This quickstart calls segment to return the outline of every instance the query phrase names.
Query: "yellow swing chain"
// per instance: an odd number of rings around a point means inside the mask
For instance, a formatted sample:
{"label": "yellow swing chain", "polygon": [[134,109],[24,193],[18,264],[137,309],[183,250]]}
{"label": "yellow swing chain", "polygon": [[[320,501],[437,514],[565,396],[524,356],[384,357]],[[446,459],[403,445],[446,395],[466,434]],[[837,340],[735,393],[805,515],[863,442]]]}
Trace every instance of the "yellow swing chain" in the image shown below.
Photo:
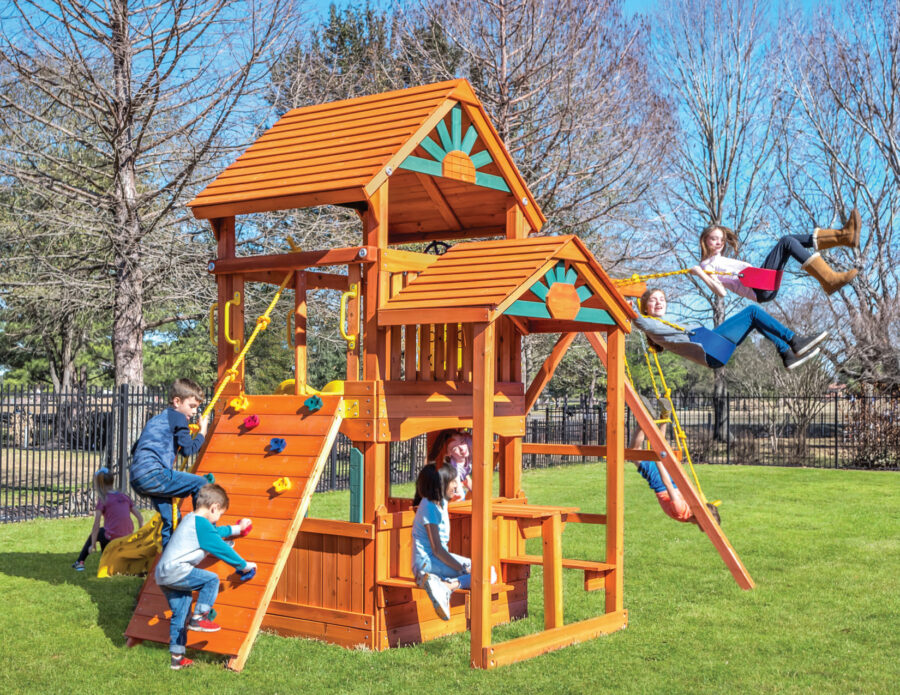
{"label": "yellow swing chain", "polygon": [[665,379],[658,355],[654,350],[654,359],[656,368],[659,374],[661,384],[664,390],[664,398],[668,401],[675,437],[679,447],[682,451],[692,475],[699,495],[702,502],[708,503],[694,467],[687,442],[687,437],[681,425],[673,402],[671,398],[671,391]]}
{"label": "yellow swing chain", "polygon": [[[680,270],[646,274],[635,274],[626,278],[615,278],[611,281],[616,285],[626,285],[637,284],[649,280],[662,278],[679,275],[690,274],[693,270],[690,268]],[[737,276],[738,273],[723,271],[718,271],[704,270],[708,275]]]}

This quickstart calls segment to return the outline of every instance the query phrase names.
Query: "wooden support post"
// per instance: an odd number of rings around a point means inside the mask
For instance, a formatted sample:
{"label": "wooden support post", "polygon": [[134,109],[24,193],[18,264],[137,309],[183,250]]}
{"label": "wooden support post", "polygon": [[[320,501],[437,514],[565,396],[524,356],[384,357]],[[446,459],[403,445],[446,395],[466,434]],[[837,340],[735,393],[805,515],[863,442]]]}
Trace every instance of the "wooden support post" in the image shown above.
{"label": "wooden support post", "polygon": [[[673,451],[657,427],[652,416],[648,413],[637,393],[628,382],[624,382],[624,390],[625,400],[650,444],[652,450],[658,455],[659,459],[681,492],[703,530],[711,540],[737,583],[742,589],[751,589],[755,586],[751,577],[720,527],[714,520],[703,502],[682,469]],[[586,333],[585,335],[603,364],[609,368],[608,363],[607,347],[599,333]]]}
{"label": "wooden support post", "polygon": [[[374,524],[378,513],[385,511],[386,460],[387,444],[383,443],[366,442],[362,444],[354,444],[363,452],[363,523]],[[375,534],[374,542],[367,545],[365,552],[365,566],[374,568],[374,575],[366,577],[365,613],[375,614],[377,581],[387,578],[390,561],[390,549],[388,545],[388,534]],[[375,629],[382,629],[377,624]]]}
{"label": "wooden support post", "polygon": [[307,273],[299,270],[295,275],[294,289],[295,293],[295,303],[293,316],[294,322],[295,383],[295,395],[301,395],[304,391],[307,381]]}
{"label": "wooden support post", "polygon": [[[375,263],[367,266],[363,282],[364,308],[363,333],[361,342],[363,351],[363,380],[382,380],[387,372],[387,331],[377,325],[377,312],[380,305],[388,300],[389,294],[389,273],[381,268],[381,263]],[[364,218],[364,244],[378,248],[378,253],[387,248],[388,232],[388,178],[368,199],[368,205]]]}
{"label": "wooden support post", "polygon": [[506,237],[509,239],[523,239],[528,236],[529,226],[517,201],[513,200],[508,201],[506,215]]}
{"label": "wooden support post", "polygon": [[625,436],[624,407],[624,378],[625,344],[624,331],[616,326],[608,332],[609,349],[607,364],[607,407],[606,508],[606,562],[614,567],[605,577],[605,607],[607,614],[623,610],[623,571],[624,549],[623,533],[624,515],[624,440]]}
{"label": "wooden support post", "polygon": [[[218,336],[217,343],[218,365],[218,379],[222,379],[226,370],[231,367],[244,341],[244,281],[242,276],[217,276],[218,298]],[[234,217],[213,220],[212,224],[217,241],[217,253],[219,258],[233,258],[235,254],[235,222]],[[229,384],[222,393],[226,396],[237,394],[243,389],[244,367],[240,365],[237,379]],[[234,299],[235,294],[240,294],[240,304],[231,304],[228,311],[229,336],[237,342],[237,346],[231,344],[226,338],[225,324],[227,302]]]}
{"label": "wooden support post", "polygon": [[499,462],[500,484],[500,496],[512,498],[523,496],[521,486],[522,458],[522,439],[518,437],[501,437],[499,439]]}
{"label": "wooden support post", "polygon": [[478,668],[487,668],[486,648],[491,644],[491,606],[490,587],[493,457],[493,405],[496,360],[494,355],[495,343],[494,323],[474,325],[473,394],[473,499],[471,525],[472,565],[470,659],[471,665]]}
{"label": "wooden support post", "polygon": [[544,604],[545,614],[544,623],[547,630],[563,626],[562,542],[561,537],[562,529],[561,516],[558,512],[543,520],[542,525],[543,560]]}
{"label": "wooden support post", "polygon": [[[348,300],[346,315],[348,333],[359,335],[360,327],[360,310],[361,298],[358,293],[357,298]],[[359,381],[359,353],[362,341],[358,338],[354,349],[350,349],[348,344],[346,353],[347,361],[346,377],[348,381]],[[348,282],[351,287],[355,283],[359,289],[361,282],[361,267],[358,263],[348,266]]]}
{"label": "wooden support post", "polygon": [[560,337],[529,386],[525,398],[525,414],[529,413],[543,390],[552,378],[555,371],[577,334],[578,333],[562,333]]}

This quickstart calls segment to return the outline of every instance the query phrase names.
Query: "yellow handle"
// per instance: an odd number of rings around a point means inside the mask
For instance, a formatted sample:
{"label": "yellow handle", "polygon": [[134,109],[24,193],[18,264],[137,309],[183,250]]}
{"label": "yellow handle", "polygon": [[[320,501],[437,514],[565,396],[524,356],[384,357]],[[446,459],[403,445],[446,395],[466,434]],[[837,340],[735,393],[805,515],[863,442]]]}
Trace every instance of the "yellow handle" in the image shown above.
{"label": "yellow handle", "polygon": [[217,343],[215,335],[215,316],[218,306],[217,302],[211,305],[209,312],[209,337],[211,344],[215,347],[217,347]]}
{"label": "yellow handle", "polygon": [[345,328],[347,308],[347,304],[350,298],[355,299],[359,297],[358,284],[352,283],[348,291],[341,294],[340,307],[339,327],[341,335],[347,342],[348,349],[353,350],[356,348],[356,342],[357,336],[348,334]]}
{"label": "yellow handle", "polygon": [[235,347],[239,347],[239,342],[231,337],[230,322],[231,305],[240,305],[241,301],[241,296],[239,292],[236,292],[233,299],[226,301],[224,319],[224,337],[227,342]]}

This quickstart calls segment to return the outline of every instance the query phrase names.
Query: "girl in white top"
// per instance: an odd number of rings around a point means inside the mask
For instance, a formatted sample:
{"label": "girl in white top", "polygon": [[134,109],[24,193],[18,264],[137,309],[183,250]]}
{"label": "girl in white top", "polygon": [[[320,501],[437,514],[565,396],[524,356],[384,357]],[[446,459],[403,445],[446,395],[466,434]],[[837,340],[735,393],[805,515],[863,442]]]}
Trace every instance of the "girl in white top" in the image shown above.
{"label": "girl in white top", "polygon": [[[797,260],[803,270],[819,281],[825,292],[830,295],[853,280],[858,271],[854,269],[844,272],[834,271],[819,254],[818,250],[842,246],[858,248],[861,222],[858,212],[854,207],[846,224],[841,230],[816,228],[812,234],[783,236],[770,252],[760,267],[781,272],[791,258]],[[737,275],[751,264],[723,255],[728,247],[737,252],[739,244],[736,234],[730,229],[721,225],[713,224],[705,228],[700,236],[701,263],[691,269],[717,295],[725,297],[727,289],[753,301],[763,303],[775,298],[779,288],[771,290],[752,289],[743,285]]]}

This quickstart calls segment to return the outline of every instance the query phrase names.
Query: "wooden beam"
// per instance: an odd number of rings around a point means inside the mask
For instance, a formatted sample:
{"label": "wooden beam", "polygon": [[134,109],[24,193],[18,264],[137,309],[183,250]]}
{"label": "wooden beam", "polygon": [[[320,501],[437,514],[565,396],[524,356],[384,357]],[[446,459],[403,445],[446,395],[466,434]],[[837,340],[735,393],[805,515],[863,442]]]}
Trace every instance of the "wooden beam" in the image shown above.
{"label": "wooden beam", "polygon": [[625,335],[621,329],[616,328],[608,333],[607,386],[607,427],[606,431],[607,447],[606,470],[606,562],[614,568],[605,576],[605,604],[607,613],[623,611],[624,511],[624,456],[625,422],[624,389]]}
{"label": "wooden beam", "polygon": [[209,272],[217,275],[250,272],[281,270],[297,270],[310,267],[362,263],[374,263],[376,259],[375,247],[360,246],[316,251],[254,256],[237,258],[233,257],[221,257],[210,263]]}
{"label": "wooden beam", "polygon": [[[542,454],[562,456],[571,456],[605,458],[607,454],[607,445],[577,445],[534,442],[530,443],[525,442],[522,446],[522,454]],[[660,456],[655,451],[644,449],[624,449],[624,458],[629,461],[660,461]]]}
{"label": "wooden beam", "polygon": [[510,239],[522,239],[527,238],[530,228],[523,214],[518,202],[515,200],[509,200],[507,204],[506,217],[506,237]]}
{"label": "wooden beam", "polygon": [[495,327],[493,323],[482,323],[474,326],[473,394],[473,493],[471,531],[472,565],[470,657],[471,666],[486,669],[485,648],[491,644],[491,610],[490,587],[492,508],[493,450],[493,401],[496,360],[495,353]]}
{"label": "wooden beam", "polygon": [[324,205],[337,205],[355,202],[364,202],[366,197],[361,186],[322,192],[311,192],[265,199],[199,205],[190,209],[196,219],[207,219],[278,210],[287,210]]}
{"label": "wooden beam", "polygon": [[500,497],[514,498],[523,496],[521,485],[522,459],[523,443],[521,437],[506,437],[500,436],[498,441],[500,484]]}
{"label": "wooden beam", "polygon": [[550,516],[542,521],[543,574],[544,594],[544,620],[545,630],[549,630],[563,625],[562,542],[561,536],[562,530],[561,515],[557,513]]}
{"label": "wooden beam", "polygon": [[487,668],[493,668],[521,661],[577,643],[593,639],[601,635],[611,633],[624,627],[627,623],[627,611],[608,614],[566,625],[551,630],[547,630],[506,641],[486,648],[484,658]]}
{"label": "wooden beam", "polygon": [[[629,383],[625,382],[625,401],[651,445],[651,449],[657,453],[661,462],[681,492],[703,530],[711,540],[737,583],[741,588],[749,590],[755,586],[751,577],[720,527],[713,518],[679,464],[673,451],[656,426],[653,418],[646,409],[637,393]],[[603,364],[607,365],[607,346],[599,333],[585,333],[586,336]]]}
{"label": "wooden beam", "polygon": [[[364,272],[362,291],[364,304],[363,328],[361,337],[364,380],[383,380],[386,373],[387,346],[385,329],[379,327],[377,319],[380,307],[387,301],[389,292],[388,280],[389,273],[380,269],[378,264],[367,266]],[[371,195],[364,221],[364,239],[367,246],[376,249],[373,255],[379,257],[381,250],[387,247],[388,213],[388,180]]]}
{"label": "wooden beam", "polygon": [[394,249],[383,249],[380,262],[382,269],[392,273],[408,271],[420,272],[431,266],[439,257],[435,255]]}
{"label": "wooden beam", "polygon": [[435,205],[441,217],[447,225],[449,230],[458,231],[462,229],[462,224],[454,212],[446,199],[440,190],[433,177],[419,172],[415,172],[415,176],[426,192],[428,196]]}
{"label": "wooden beam", "polygon": [[552,378],[556,369],[578,333],[562,333],[544,363],[538,371],[528,389],[525,396],[525,415],[530,412],[543,390]]}
{"label": "wooden beam", "polygon": [[295,383],[295,395],[300,395],[304,392],[307,382],[307,274],[302,271],[297,271],[294,280],[295,299],[294,314],[293,312],[294,323]]}

